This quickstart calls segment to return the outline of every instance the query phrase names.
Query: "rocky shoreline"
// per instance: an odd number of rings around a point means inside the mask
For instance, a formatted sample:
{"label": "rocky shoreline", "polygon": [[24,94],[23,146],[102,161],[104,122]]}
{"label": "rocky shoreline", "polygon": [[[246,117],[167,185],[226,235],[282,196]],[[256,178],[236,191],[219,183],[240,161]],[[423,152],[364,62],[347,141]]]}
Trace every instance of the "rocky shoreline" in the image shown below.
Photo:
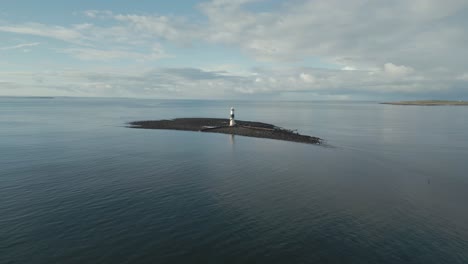
{"label": "rocky shoreline", "polygon": [[236,125],[232,127],[229,126],[229,119],[211,118],[176,118],[178,119],[166,120],[158,120],[138,121],[130,122],[128,127],[132,128],[149,129],[161,129],[174,130],[195,131],[217,133],[230,134],[250,137],[265,138],[287,141],[311,144],[321,144],[323,139],[306,135],[301,135],[295,131],[286,129],[270,124],[259,122],[246,121],[236,120]]}

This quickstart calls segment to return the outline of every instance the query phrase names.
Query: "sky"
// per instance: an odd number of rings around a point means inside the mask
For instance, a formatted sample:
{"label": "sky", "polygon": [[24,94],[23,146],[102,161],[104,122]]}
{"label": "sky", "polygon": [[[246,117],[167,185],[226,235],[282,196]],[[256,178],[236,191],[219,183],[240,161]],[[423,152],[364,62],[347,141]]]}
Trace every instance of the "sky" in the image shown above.
{"label": "sky", "polygon": [[468,0],[289,0],[208,0],[204,1],[188,0],[171,1],[153,0],[128,1],[124,0],[102,1],[88,0],[74,1],[52,0],[2,0],[0,11],[0,96],[48,96],[117,97],[179,99],[338,100],[405,100],[428,99],[468,100]]}

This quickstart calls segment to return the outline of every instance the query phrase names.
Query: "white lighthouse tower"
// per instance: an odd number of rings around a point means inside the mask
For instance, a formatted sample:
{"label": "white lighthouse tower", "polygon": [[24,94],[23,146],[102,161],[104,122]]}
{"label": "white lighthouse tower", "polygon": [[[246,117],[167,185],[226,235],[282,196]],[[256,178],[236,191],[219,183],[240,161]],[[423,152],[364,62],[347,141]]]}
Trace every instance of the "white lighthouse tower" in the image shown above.
{"label": "white lighthouse tower", "polygon": [[234,113],[234,109],[235,108],[231,107],[230,114],[230,121],[229,126],[235,126]]}

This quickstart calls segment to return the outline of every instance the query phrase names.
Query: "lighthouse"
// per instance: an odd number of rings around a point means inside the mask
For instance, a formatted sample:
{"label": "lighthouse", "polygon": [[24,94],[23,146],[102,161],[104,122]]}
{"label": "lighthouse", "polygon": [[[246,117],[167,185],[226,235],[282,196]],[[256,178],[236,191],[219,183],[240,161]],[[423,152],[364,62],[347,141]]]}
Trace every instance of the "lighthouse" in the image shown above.
{"label": "lighthouse", "polygon": [[234,113],[234,109],[235,108],[231,107],[230,114],[230,121],[229,126],[235,126]]}

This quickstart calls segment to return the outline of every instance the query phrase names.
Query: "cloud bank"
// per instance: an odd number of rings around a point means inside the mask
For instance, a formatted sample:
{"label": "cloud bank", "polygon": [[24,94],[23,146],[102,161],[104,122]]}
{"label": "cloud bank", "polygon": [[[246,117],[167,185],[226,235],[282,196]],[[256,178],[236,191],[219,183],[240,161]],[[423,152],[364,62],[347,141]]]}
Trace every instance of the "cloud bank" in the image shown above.
{"label": "cloud bank", "polygon": [[[319,98],[431,98],[468,99],[468,54],[465,47],[468,42],[468,19],[464,16],[468,10],[468,2],[459,0],[371,1],[358,0],[344,1],[312,1],[298,0],[285,2],[249,0],[214,0],[199,3],[195,8],[198,16],[184,16],[157,14],[116,13],[108,10],[89,10],[81,12],[84,23],[65,26],[43,24],[32,21],[14,24],[0,23],[0,32],[63,41],[63,47],[54,50],[59,54],[64,54],[79,61],[107,63],[108,67],[90,71],[79,67],[54,75],[42,72],[22,72],[22,79],[13,74],[0,73],[0,80],[7,80],[0,85],[1,93],[8,94],[44,91],[65,95],[150,97],[161,98],[225,98],[233,93],[237,97],[321,99]],[[228,48],[248,58],[249,62],[243,65],[231,65],[234,70],[226,71],[224,65],[214,65],[208,61],[204,67],[202,60],[196,68],[184,66],[183,52],[207,53],[198,47],[218,46]],[[38,41],[29,43],[0,47],[0,52],[25,47],[20,45],[38,46]],[[116,62],[125,62],[128,68],[111,69]],[[171,60],[178,61],[169,66],[159,62]],[[40,84],[33,79],[38,75],[43,76]],[[132,63],[143,66],[136,72]]]}

